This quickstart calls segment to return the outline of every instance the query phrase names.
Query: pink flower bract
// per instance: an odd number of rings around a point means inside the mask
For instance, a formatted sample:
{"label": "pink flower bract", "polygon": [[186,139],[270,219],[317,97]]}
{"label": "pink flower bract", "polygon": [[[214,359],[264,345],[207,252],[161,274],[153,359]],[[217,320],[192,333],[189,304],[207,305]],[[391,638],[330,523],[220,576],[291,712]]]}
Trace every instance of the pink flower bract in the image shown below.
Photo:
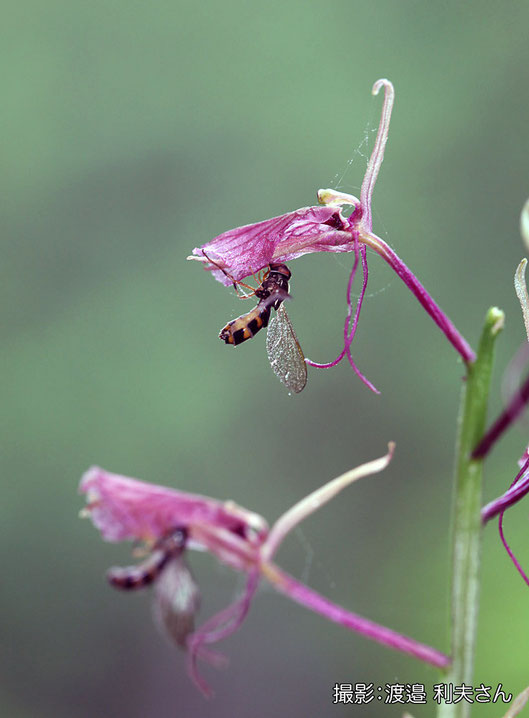
{"label": "pink flower bract", "polygon": [[289,261],[308,253],[321,251],[338,252],[352,251],[350,245],[351,240],[347,222],[336,207],[322,206],[309,206],[267,220],[226,231],[202,247],[193,249],[193,254],[204,262],[205,269],[210,270],[215,278],[226,286],[231,286],[234,280],[239,281],[271,264]]}

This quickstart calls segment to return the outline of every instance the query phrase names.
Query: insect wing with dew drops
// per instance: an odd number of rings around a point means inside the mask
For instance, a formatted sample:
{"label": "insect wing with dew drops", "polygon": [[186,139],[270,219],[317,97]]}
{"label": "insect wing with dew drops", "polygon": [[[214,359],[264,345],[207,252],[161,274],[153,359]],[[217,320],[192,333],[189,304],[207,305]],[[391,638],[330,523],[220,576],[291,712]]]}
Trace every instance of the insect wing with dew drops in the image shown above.
{"label": "insect wing with dew drops", "polygon": [[275,317],[271,318],[268,328],[266,342],[266,347],[269,361],[274,372],[281,382],[291,391],[295,393],[301,392],[307,383],[307,368],[304,355],[289,317],[283,304],[278,307]]}
{"label": "insect wing with dew drops", "polygon": [[[259,299],[257,306],[249,312],[231,321],[220,331],[219,338],[234,347],[251,338],[264,327],[268,327],[266,345],[268,357],[274,373],[291,392],[300,393],[307,383],[307,369],[304,355],[284,306],[282,302],[290,298],[289,292],[290,269],[284,264],[270,264],[269,270],[253,294]],[[275,318],[270,316],[272,308],[276,310]],[[251,289],[247,284],[243,286]]]}
{"label": "insect wing with dew drops", "polygon": [[173,642],[185,650],[187,638],[194,630],[195,618],[200,606],[200,592],[192,574],[183,556],[178,556],[172,559],[155,584],[153,607],[153,615],[159,629]]}

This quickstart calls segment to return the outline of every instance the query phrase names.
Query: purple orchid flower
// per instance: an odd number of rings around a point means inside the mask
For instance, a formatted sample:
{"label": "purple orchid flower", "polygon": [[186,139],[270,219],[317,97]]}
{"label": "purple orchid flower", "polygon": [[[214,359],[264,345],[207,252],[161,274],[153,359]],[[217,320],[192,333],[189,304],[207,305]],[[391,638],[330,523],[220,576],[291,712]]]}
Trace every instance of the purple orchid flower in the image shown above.
{"label": "purple orchid flower", "polygon": [[[450,661],[448,657],[432,648],[350,612],[326,599],[282,570],[272,560],[285,537],[304,519],[356,480],[382,471],[390,462],[394,447],[390,443],[387,455],[358,467],[329,482],[293,506],[270,529],[263,518],[229,501],[223,502],[203,496],[190,494],[109,473],[97,467],[89,470],[81,480],[80,491],[87,494],[87,505],[82,514],[90,517],[107,541],[141,540],[150,552],[146,568],[110,569],[110,581],[123,589],[142,585],[141,573],[155,584],[155,606],[158,617],[176,643],[188,650],[190,676],[205,695],[211,695],[210,688],[199,673],[197,663],[199,658],[218,664],[223,658],[207,648],[237,630],[246,616],[261,578],[265,578],[279,591],[312,611],[382,644],[411,655],[439,668],[446,668]],[[242,596],[229,606],[209,619],[195,632],[194,620],[199,604],[198,590],[183,559],[184,548],[208,550],[223,563],[247,575],[246,586]]]}
{"label": "purple orchid flower", "polygon": [[[351,354],[351,346],[356,330],[368,279],[366,248],[370,247],[384,259],[404,282],[467,363],[476,359],[473,350],[414,275],[392,249],[372,231],[372,195],[384,155],[394,98],[394,87],[388,79],[379,79],[372,88],[374,96],[384,87],[384,97],[381,118],[375,143],[361,187],[360,198],[330,189],[318,191],[318,199],[322,206],[305,207],[264,221],[236,228],[223,233],[201,247],[194,249],[190,259],[198,260],[221,283],[228,286],[274,263],[283,263],[312,252],[354,252],[355,258],[346,290],[347,312],[343,334],[343,348],[335,360],[322,364],[306,359],[307,364],[321,368],[335,366],[346,356],[354,370],[368,387],[378,393],[374,387],[356,367]],[[352,286],[360,260],[363,274],[362,286],[353,317]],[[353,210],[348,218],[341,211],[344,206]]]}

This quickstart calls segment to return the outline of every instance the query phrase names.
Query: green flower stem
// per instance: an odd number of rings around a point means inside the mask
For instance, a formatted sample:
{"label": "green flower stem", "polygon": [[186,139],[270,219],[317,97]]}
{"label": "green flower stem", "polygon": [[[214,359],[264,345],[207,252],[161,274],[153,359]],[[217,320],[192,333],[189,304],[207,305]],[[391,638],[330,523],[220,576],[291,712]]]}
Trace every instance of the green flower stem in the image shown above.
{"label": "green flower stem", "polygon": [[[452,664],[443,682],[457,686],[464,684],[472,687],[479,598],[479,575],[481,540],[481,527],[480,512],[482,501],[482,459],[471,459],[471,453],[484,432],[494,353],[495,340],[503,327],[504,313],[493,306],[487,313],[476,360],[467,365],[468,371],[462,395],[456,450],[456,467],[453,518],[452,588],[451,605]],[[439,718],[467,718],[470,714],[471,704],[463,700],[457,703],[441,704],[438,712]]]}

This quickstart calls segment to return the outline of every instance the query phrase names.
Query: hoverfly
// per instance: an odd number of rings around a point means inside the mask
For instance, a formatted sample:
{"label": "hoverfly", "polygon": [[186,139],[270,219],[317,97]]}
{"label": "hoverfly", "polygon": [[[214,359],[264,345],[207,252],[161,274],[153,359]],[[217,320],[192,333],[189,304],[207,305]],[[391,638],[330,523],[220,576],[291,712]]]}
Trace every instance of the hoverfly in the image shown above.
{"label": "hoverfly", "polygon": [[226,343],[236,346],[252,337],[262,328],[268,326],[272,308],[277,310],[283,300],[289,298],[288,290],[291,273],[287,266],[283,264],[271,264],[268,272],[262,282],[253,292],[259,301],[256,307],[249,312],[228,323],[219,333],[219,337]]}
{"label": "hoverfly", "polygon": [[[290,391],[298,394],[305,387],[307,379],[307,370],[304,355],[283,303],[290,296],[288,292],[291,273],[287,265],[271,263],[262,281],[253,293],[259,300],[257,305],[251,310],[228,323],[219,334],[219,338],[235,347],[252,337],[264,327],[268,327],[266,345],[268,358],[275,374]],[[276,317],[271,317],[272,308],[276,310]],[[240,282],[232,280],[236,288]],[[231,277],[225,272],[226,276]]]}
{"label": "hoverfly", "polygon": [[180,556],[184,552],[186,541],[186,531],[182,529],[175,529],[167,534],[157,541],[147,558],[142,562],[136,565],[125,567],[111,567],[107,573],[107,578],[114,587],[125,590],[131,590],[143,588],[153,583],[160,575],[170,561]]}

